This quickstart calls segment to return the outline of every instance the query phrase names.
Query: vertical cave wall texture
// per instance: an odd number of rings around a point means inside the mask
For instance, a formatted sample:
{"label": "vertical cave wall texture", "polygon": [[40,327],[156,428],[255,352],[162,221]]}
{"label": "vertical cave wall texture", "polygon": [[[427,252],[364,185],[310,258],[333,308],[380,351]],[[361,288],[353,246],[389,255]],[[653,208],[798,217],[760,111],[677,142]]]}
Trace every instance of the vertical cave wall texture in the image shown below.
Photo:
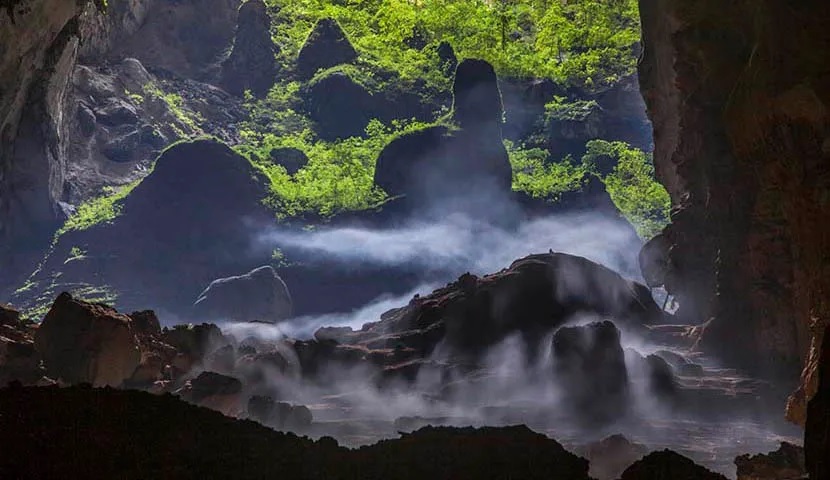
{"label": "vertical cave wall texture", "polygon": [[697,346],[735,365],[794,378],[805,361],[807,377],[817,361],[816,351],[830,314],[830,133],[827,116],[830,105],[830,3],[825,0],[694,0],[640,0],[644,49],[640,67],[641,89],[654,125],[656,174],[672,196],[672,222],[657,239],[646,245],[644,265],[680,302],[679,316],[691,324],[706,322],[698,331]]}

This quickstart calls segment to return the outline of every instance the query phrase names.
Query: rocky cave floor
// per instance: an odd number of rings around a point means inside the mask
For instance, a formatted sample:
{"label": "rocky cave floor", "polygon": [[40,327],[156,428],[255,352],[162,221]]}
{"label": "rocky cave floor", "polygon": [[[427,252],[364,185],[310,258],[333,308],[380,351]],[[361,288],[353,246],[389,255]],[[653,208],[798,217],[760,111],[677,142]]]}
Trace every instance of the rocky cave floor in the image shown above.
{"label": "rocky cave floor", "polygon": [[[717,365],[713,360],[688,353],[690,327],[654,324],[660,309],[631,282],[597,264],[578,257],[554,253],[527,257],[496,274],[480,277],[467,274],[439,290],[390,311],[359,329],[322,327],[308,340],[278,336],[279,326],[258,323],[182,325],[162,328],[153,311],[122,314],[110,307],[60,295],[40,326],[23,322],[17,311],[4,306],[0,320],[2,347],[0,380],[11,383],[0,395],[0,446],[18,454],[0,459],[0,474],[46,478],[62,467],[97,477],[108,475],[191,477],[215,464],[251,479],[275,470],[296,472],[296,478],[396,478],[455,477],[460,468],[471,478],[501,478],[496,470],[523,478],[680,479],[736,478],[743,479],[801,479],[806,475],[798,428],[783,422],[783,404],[792,388],[749,377]],[[567,299],[568,281],[560,281],[558,295],[540,297],[528,285],[545,286],[560,272],[578,267],[604,278],[615,300],[604,305],[600,294],[593,305],[571,305]],[[507,328],[480,310],[488,302],[526,306],[521,313],[512,308]],[[420,448],[438,448],[439,442],[448,442],[434,466],[411,466]],[[79,466],[97,443],[112,454],[109,465]],[[32,464],[36,450],[51,459],[48,466]],[[194,471],[176,471],[193,462],[206,462]],[[533,462],[534,473],[516,463]],[[382,461],[389,448],[398,456]],[[294,432],[302,437],[279,434],[273,430]],[[520,454],[524,441],[535,446]]]}

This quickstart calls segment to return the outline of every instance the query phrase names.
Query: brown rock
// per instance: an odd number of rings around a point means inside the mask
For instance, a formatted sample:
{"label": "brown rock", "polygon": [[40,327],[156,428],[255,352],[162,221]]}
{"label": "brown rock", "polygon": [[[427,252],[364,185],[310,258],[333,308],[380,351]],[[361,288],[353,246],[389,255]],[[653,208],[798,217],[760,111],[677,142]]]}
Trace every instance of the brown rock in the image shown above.
{"label": "brown rock", "polygon": [[62,293],[55,302],[35,335],[35,347],[42,357],[48,372],[68,383],[90,383],[96,386],[118,386],[133,375],[141,359],[138,342],[131,326],[130,318],[103,304],[94,304],[74,299],[67,293]]}
{"label": "brown rock", "polygon": [[710,471],[703,467],[696,464],[691,460],[679,454],[669,450],[665,450],[657,452],[652,452],[626,469],[619,480],[726,480],[725,476]]}
{"label": "brown rock", "polygon": [[783,441],[778,450],[767,454],[749,455],[743,455],[736,458],[735,463],[737,467],[737,480],[800,480],[806,477],[803,448]]}
{"label": "brown rock", "polygon": [[[644,252],[644,273],[650,282],[662,283],[679,302],[678,315],[684,324],[706,324],[697,346],[732,365],[792,379],[808,357],[812,319],[830,319],[830,265],[826,260],[830,245],[830,212],[830,166],[826,127],[830,118],[830,80],[824,63],[814,52],[830,50],[830,4],[820,0],[800,1],[796,7],[773,0],[723,3],[718,1],[644,0],[640,1],[644,54],[638,68],[641,88],[654,129],[654,162],[657,179],[667,188],[673,203],[672,223],[662,234],[664,245],[649,244]],[[803,390],[794,399],[789,417],[803,422],[802,406],[811,393]]]}

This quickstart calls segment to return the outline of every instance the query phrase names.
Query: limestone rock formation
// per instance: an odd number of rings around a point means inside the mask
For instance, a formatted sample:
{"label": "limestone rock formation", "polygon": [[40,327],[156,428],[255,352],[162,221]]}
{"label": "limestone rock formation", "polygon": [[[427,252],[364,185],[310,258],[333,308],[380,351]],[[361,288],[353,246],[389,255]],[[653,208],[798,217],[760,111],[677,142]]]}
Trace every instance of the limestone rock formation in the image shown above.
{"label": "limestone rock formation", "polygon": [[619,480],[726,480],[725,476],[710,471],[696,464],[691,460],[677,453],[667,450],[651,453],[636,462],[624,471]]}
{"label": "limestone rock formation", "polygon": [[48,244],[49,234],[62,219],[57,204],[62,194],[65,164],[66,132],[62,119],[66,108],[69,75],[77,57],[80,16],[85,12],[90,2],[67,2],[59,0],[39,0],[30,2],[5,2],[0,27],[0,80],[0,205],[0,270],[6,272],[0,283],[1,292],[6,282],[17,283],[16,275],[32,261],[38,250]]}
{"label": "limestone rock formation", "polygon": [[352,63],[357,57],[357,53],[337,21],[331,18],[325,18],[318,21],[310,33],[298,55],[297,62],[297,71],[301,78],[310,79],[318,70],[325,69],[342,64]]}
{"label": "limestone rock formation", "polygon": [[67,293],[63,293],[57,299],[35,334],[35,347],[43,359],[49,374],[70,383],[90,383],[95,386],[118,386],[131,377],[140,361],[140,353],[135,333],[132,329],[130,318],[105,305],[89,303],[74,299]]}
{"label": "limestone rock formation", "polygon": [[214,280],[199,296],[194,305],[194,315],[207,320],[229,320],[241,322],[259,322],[276,323],[292,316],[292,303],[288,288],[271,266],[262,266],[243,275]]}
{"label": "limestone rock formation", "polygon": [[641,88],[654,126],[656,174],[670,194],[674,208],[672,223],[664,232],[672,281],[665,285],[680,303],[678,314],[685,323],[707,323],[697,347],[738,366],[793,378],[808,356],[813,318],[823,327],[830,316],[826,299],[830,294],[830,272],[825,254],[830,248],[829,223],[817,220],[830,217],[830,203],[823,200],[830,190],[827,132],[830,79],[820,52],[830,48],[830,5],[820,0],[810,0],[794,6],[774,1],[728,4],[716,1],[694,2],[644,0],[640,2],[643,31],[644,56],[639,67]]}
{"label": "limestone rock formation", "polygon": [[218,72],[214,71],[222,55],[233,42],[241,0],[190,0],[181,2],[173,1],[152,1],[134,34],[113,38],[106,54],[110,58],[135,57],[146,66],[171,72],[181,77],[202,80],[213,79]]}
{"label": "limestone rock formation", "polygon": [[778,450],[767,454],[743,455],[736,458],[735,463],[737,467],[737,480],[801,480],[807,477],[804,462],[804,449],[800,447],[783,441]]}
{"label": "limestone rock formation", "polygon": [[242,5],[239,11],[233,49],[230,55],[222,64],[222,83],[228,92],[240,96],[248,89],[256,96],[264,96],[275,82],[278,69],[275,57],[276,47],[272,41],[270,31],[271,19],[262,0],[249,0]]}
{"label": "limestone rock formation", "polygon": [[629,400],[629,382],[624,353],[620,341],[620,332],[611,321],[593,323],[583,326],[562,327],[554,334],[552,342],[552,354],[554,365],[554,373],[567,399],[565,404],[585,421],[600,423],[620,417],[626,410]]}
{"label": "limestone rock formation", "polygon": [[[318,332],[318,340],[294,343],[304,373],[314,372],[323,360],[350,362],[352,358],[365,358],[382,367],[398,365],[425,358],[441,343],[445,352],[475,361],[490,348],[513,334],[524,340],[531,355],[538,354],[538,340],[561,325],[577,312],[587,312],[611,318],[636,330],[661,319],[661,313],[645,287],[624,279],[613,272],[583,258],[562,254],[541,254],[519,259],[503,271],[480,278],[469,274],[427,296],[413,298],[407,306],[387,312],[378,322],[368,323],[358,331],[329,329]],[[367,355],[359,346],[371,345],[380,355]],[[415,363],[410,367],[417,371],[421,364]]]}
{"label": "limestone rock formation", "polygon": [[[461,129],[451,130],[442,126],[429,127],[397,138],[384,148],[378,157],[374,182],[392,196],[403,195],[416,206],[430,205],[433,198],[445,199],[444,206],[456,203],[480,204],[480,198],[509,196],[512,182],[512,170],[501,138],[502,105],[496,76],[492,66],[481,60],[465,60],[458,66],[453,87],[454,98],[453,115]],[[462,178],[465,185],[464,190],[457,187]]]}
{"label": "limestone rock formation", "polygon": [[[24,307],[32,304],[45,288],[70,290],[94,281],[119,294],[118,308],[128,310],[149,308],[184,315],[189,314],[195,298],[210,282],[231,272],[247,272],[260,265],[261,261],[238,253],[249,251],[253,241],[252,230],[273,223],[273,214],[261,202],[267,195],[266,179],[249,161],[218,141],[205,139],[177,144],[165,150],[156,162],[154,170],[118,204],[119,216],[109,223],[103,223],[89,229],[62,235],[41,269],[32,279],[35,286],[29,291],[18,292],[12,301]],[[68,268],[65,264],[72,248],[86,244],[87,253]],[[56,284],[51,279],[55,272],[62,272]]]}
{"label": "limestone rock formation", "polygon": [[314,78],[308,85],[304,98],[304,105],[310,116],[318,125],[321,137],[330,141],[351,137],[365,135],[364,131],[370,120],[375,117],[375,102],[371,93],[362,85],[344,72],[334,71]]}

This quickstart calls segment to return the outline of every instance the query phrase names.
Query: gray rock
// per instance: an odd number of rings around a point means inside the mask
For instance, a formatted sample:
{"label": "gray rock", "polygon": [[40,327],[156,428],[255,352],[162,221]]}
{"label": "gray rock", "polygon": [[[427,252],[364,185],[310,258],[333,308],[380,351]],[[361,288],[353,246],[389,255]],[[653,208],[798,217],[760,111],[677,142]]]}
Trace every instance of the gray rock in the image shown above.
{"label": "gray rock", "polygon": [[208,319],[227,320],[246,322],[262,322],[275,323],[290,317],[292,313],[292,303],[288,288],[271,266],[263,266],[243,275],[214,280],[200,295],[194,305],[194,313]]}
{"label": "gray rock", "polygon": [[133,125],[138,122],[138,116],[135,107],[124,101],[119,99],[114,99],[104,107],[96,111],[96,116],[101,123],[108,126]]}
{"label": "gray rock", "polygon": [[129,91],[135,93],[139,93],[143,91],[145,86],[153,81],[152,77],[143,66],[140,61],[134,58],[127,58],[121,63],[118,78]]}
{"label": "gray rock", "polygon": [[305,153],[300,149],[289,147],[271,149],[269,153],[271,160],[275,163],[284,167],[289,175],[293,175],[308,164],[309,159]]}
{"label": "gray rock", "polygon": [[82,103],[79,103],[76,114],[80,132],[86,138],[90,137],[95,131],[97,119],[94,113],[89,107]]}

